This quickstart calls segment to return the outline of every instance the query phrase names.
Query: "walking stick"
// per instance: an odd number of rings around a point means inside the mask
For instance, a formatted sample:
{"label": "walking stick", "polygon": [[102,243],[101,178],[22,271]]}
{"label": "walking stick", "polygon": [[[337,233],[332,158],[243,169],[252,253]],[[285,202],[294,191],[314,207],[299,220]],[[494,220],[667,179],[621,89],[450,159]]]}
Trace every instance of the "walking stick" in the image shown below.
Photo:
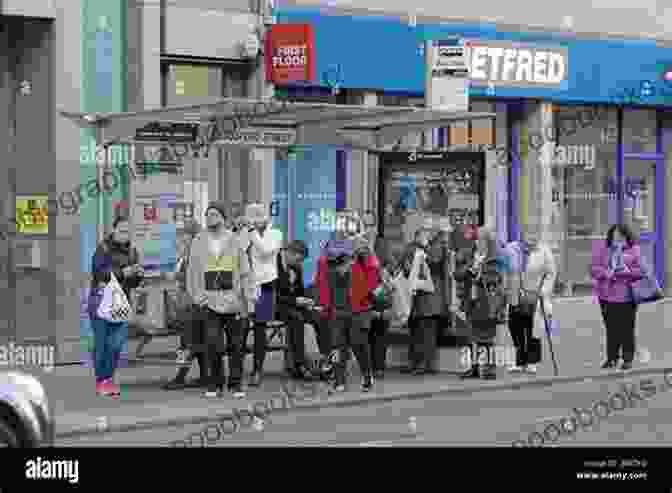
{"label": "walking stick", "polygon": [[554,375],[558,377],[558,368],[554,352],[548,319],[546,315],[545,309],[544,302],[543,298],[540,298],[539,301],[542,315],[544,322],[545,331],[548,344],[554,369]]}

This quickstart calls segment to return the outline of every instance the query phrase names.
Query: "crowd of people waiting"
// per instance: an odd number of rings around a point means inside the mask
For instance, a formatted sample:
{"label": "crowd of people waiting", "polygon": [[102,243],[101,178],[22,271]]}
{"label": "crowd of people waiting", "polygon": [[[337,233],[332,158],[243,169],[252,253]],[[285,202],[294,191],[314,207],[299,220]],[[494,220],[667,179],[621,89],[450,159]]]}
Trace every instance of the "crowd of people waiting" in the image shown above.
{"label": "crowd of people waiting", "polygon": [[[484,227],[454,231],[438,230],[431,224],[423,224],[415,233],[413,239],[400,253],[382,237],[374,235],[353,210],[338,211],[336,233],[319,254],[312,286],[305,288],[303,267],[309,253],[303,240],[283,243],[282,233],[273,227],[265,207],[257,203],[249,204],[241,216],[233,218],[225,203],[214,201],[206,209],[204,231],[194,222],[185,225],[187,240],[175,273],[182,299],[180,352],[185,359],[175,378],[164,387],[170,390],[193,386],[204,387],[206,397],[217,397],[227,390],[236,398],[245,397],[244,384],[260,386],[264,377],[268,322],[283,321],[292,362],[292,378],[307,380],[328,376],[334,392],[343,392],[347,385],[347,363],[352,352],[361,371],[361,391],[370,392],[376,380],[385,377],[389,325],[400,318],[392,293],[399,288],[394,279],[414,279],[404,320],[410,332],[409,365],[401,371],[415,375],[434,374],[438,337],[452,311],[464,317],[474,351],[494,346],[499,324],[508,323],[517,358],[508,370],[535,374],[540,350],[532,329],[552,319],[552,296],[557,273],[551,249],[532,234],[523,241],[499,243],[494,230]],[[104,320],[98,316],[103,289],[114,277],[128,298],[144,277],[136,249],[130,245],[128,219],[116,218],[113,233],[98,246],[92,263],[93,277],[88,309],[94,331],[96,388],[99,395],[119,396],[119,388],[113,381],[124,339],[128,337],[128,322]],[[600,299],[608,331],[606,368],[614,365],[622,348],[626,368],[633,361],[635,307],[620,286],[640,277],[638,254],[628,230],[620,226],[611,228],[605,250],[596,257],[592,273],[600,285]],[[462,378],[496,378],[495,362],[475,359]],[[321,357],[316,364],[305,352],[305,324],[314,327]],[[244,359],[249,332],[253,332],[253,374],[244,379]],[[198,366],[200,377],[190,382],[187,377],[193,364]],[[229,357],[229,376],[224,375],[223,357]],[[449,294],[452,289],[459,295],[457,308]]]}

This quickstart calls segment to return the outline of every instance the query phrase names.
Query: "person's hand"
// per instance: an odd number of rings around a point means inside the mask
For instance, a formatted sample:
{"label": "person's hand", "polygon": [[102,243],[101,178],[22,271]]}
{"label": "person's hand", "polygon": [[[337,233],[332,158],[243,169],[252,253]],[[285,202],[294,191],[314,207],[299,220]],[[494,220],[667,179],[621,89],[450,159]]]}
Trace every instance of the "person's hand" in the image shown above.
{"label": "person's hand", "polygon": [[144,277],[145,272],[143,266],[137,264],[133,266],[135,275],[140,277]]}
{"label": "person's hand", "polygon": [[133,275],[135,271],[135,267],[133,266],[127,266],[123,268],[122,269],[122,273],[124,277],[129,277]]}
{"label": "person's hand", "polygon": [[207,295],[203,294],[197,301],[197,305],[202,308],[206,306],[208,302],[208,298]]}

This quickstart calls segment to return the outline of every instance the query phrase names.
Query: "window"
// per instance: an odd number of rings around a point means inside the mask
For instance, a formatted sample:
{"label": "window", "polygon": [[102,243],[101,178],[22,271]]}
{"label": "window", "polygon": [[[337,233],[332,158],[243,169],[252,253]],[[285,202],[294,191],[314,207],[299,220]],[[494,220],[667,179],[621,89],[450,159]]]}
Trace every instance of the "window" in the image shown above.
{"label": "window", "polygon": [[588,106],[557,106],[556,111],[557,143],[554,172],[558,180],[554,188],[553,212],[560,235],[565,238],[561,250],[564,259],[561,277],[575,285],[583,285],[589,281],[589,270],[592,254],[593,242],[604,238],[610,225],[617,221],[618,213],[618,203],[614,190],[616,173],[617,111],[611,108]]}
{"label": "window", "polygon": [[656,111],[648,109],[625,109],[623,123],[623,137],[624,151],[627,153],[656,153],[656,128],[657,124],[656,117]]}

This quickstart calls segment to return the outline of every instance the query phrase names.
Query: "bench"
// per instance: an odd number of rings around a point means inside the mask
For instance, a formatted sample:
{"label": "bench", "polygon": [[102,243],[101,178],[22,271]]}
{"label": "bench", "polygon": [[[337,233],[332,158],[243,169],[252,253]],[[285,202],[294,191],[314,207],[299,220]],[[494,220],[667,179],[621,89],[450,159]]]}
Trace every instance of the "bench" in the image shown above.
{"label": "bench", "polygon": [[[160,326],[156,324],[137,324],[132,323],[129,327],[129,339],[139,339],[139,343],[129,364],[144,365],[158,364],[163,365],[183,365],[177,358],[177,347],[175,352],[144,356],[144,351],[147,345],[155,339],[176,336],[182,332],[178,329],[169,328],[165,322],[165,314],[169,313],[171,300],[169,290],[164,288],[162,292],[164,323]],[[284,322],[276,320],[266,323],[266,346],[268,352],[283,351],[286,366],[290,364],[291,358],[287,341],[287,327]],[[146,292],[139,292],[135,302],[136,312],[140,315],[145,315],[149,308],[147,304],[149,296]],[[246,342],[245,353],[250,355],[253,351],[253,345],[250,341],[254,336],[252,332]]]}

